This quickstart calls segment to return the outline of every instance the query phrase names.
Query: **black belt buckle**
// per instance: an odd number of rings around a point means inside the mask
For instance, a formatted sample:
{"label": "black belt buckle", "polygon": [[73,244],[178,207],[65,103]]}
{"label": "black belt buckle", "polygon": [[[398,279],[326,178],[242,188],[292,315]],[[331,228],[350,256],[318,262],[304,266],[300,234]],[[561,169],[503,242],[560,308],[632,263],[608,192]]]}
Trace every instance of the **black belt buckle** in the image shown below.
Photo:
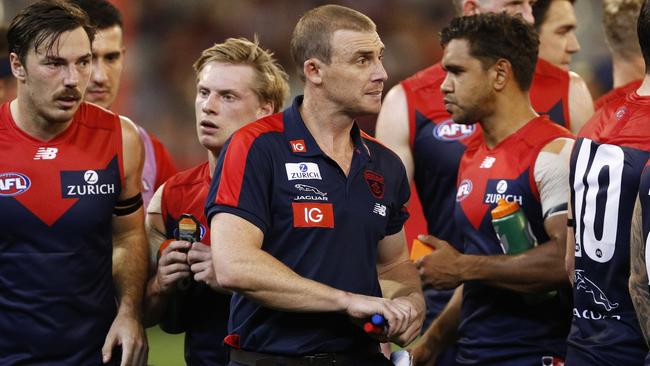
{"label": "black belt buckle", "polygon": [[307,364],[320,365],[337,365],[337,361],[336,354],[330,353],[322,353],[318,354],[304,356],[301,358],[305,359]]}

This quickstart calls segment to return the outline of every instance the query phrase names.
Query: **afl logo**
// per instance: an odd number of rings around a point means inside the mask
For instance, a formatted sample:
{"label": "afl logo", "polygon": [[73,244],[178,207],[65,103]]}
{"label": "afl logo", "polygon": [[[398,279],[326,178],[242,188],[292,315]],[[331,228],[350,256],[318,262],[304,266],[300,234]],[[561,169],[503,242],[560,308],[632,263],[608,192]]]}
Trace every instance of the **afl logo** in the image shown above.
{"label": "afl logo", "polygon": [[472,135],[476,130],[476,125],[466,125],[458,124],[454,123],[452,119],[449,119],[437,125],[436,126],[433,131],[433,134],[436,139],[443,141],[455,141],[463,139],[468,137]]}
{"label": "afl logo", "polygon": [[460,184],[458,188],[456,197],[456,201],[459,202],[465,199],[471,193],[473,185],[472,184],[471,180],[467,179],[464,179]]}
{"label": "afl logo", "polygon": [[0,196],[4,196],[7,197],[19,195],[23,193],[29,189],[31,185],[30,179],[26,175],[19,173],[12,172],[8,173],[0,173]]}

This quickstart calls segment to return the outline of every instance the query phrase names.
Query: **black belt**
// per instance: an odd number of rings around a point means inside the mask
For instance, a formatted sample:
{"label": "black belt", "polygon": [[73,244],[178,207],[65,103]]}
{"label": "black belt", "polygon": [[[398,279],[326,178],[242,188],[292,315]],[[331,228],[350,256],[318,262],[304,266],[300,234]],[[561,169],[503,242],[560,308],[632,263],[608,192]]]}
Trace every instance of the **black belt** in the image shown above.
{"label": "black belt", "polygon": [[275,355],[246,351],[239,349],[231,349],[230,354],[230,360],[248,366],[315,366],[346,365],[354,365],[353,357],[340,353],[326,353],[294,357]]}

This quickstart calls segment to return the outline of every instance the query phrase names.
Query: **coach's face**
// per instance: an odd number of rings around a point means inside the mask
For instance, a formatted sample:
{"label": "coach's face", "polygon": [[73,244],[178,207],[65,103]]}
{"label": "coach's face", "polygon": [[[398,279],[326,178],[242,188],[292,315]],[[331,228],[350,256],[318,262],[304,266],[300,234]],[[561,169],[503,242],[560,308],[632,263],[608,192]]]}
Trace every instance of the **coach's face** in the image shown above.
{"label": "coach's face", "polygon": [[486,70],[480,60],[470,55],[469,41],[462,39],[454,39],[446,46],[442,61],[442,66],[447,72],[445,79],[441,86],[441,90],[444,95],[445,108],[451,115],[455,123],[464,124],[472,124],[478,122],[487,112],[492,104],[493,96],[491,85],[492,73],[490,67]]}
{"label": "coach's face", "polygon": [[320,80],[328,98],[341,108],[344,113],[353,116],[379,113],[383,89],[387,75],[382,62],[384,45],[376,32],[361,32],[349,30],[337,30],[331,36],[331,58],[329,63],[321,63],[321,71]]}

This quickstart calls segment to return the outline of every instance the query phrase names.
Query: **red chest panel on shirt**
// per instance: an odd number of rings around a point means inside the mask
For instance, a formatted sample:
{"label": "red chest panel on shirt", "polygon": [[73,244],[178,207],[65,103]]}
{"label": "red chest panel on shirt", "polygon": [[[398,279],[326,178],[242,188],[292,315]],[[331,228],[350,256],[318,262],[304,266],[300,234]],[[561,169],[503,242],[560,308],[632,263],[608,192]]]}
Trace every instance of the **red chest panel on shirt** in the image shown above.
{"label": "red chest panel on shirt", "polygon": [[[464,213],[474,228],[478,229],[487,214],[488,209],[496,204],[501,197],[510,202],[516,202],[523,207],[525,199],[531,199],[528,192],[532,192],[536,200],[539,200],[538,194],[532,171],[536,157],[544,144],[558,137],[569,136],[569,132],[554,124],[544,117],[540,117],[531,121],[514,134],[508,137],[493,149],[488,149],[484,143],[468,149],[462,159],[459,170],[459,180],[456,200],[460,205]],[[527,171],[529,172],[528,181],[521,181]]]}
{"label": "red chest panel on shirt", "polygon": [[[0,173],[8,177],[21,176],[22,191],[12,196],[47,225],[52,225],[79,200],[107,196],[119,196],[123,177],[121,129],[118,116],[84,102],[80,107],[70,125],[64,132],[47,142],[40,141],[27,135],[17,127],[10,114],[8,104],[4,104],[0,112],[0,147],[5,157],[0,164]],[[2,191],[2,184],[0,184],[0,195],[6,196]],[[116,164],[111,169],[111,163]]]}

